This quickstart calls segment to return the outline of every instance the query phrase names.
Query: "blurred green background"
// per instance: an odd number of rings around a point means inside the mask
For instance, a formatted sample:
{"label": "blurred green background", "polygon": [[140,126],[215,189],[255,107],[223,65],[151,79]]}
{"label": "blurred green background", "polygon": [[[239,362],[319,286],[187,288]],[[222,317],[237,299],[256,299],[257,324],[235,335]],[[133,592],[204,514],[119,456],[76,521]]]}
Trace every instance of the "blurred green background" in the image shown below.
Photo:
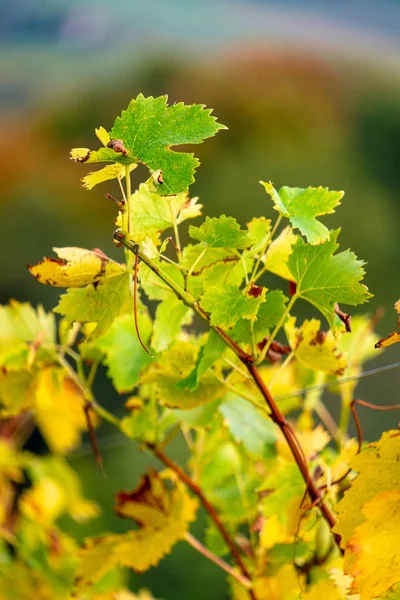
{"label": "blurred green background", "polygon": [[[257,181],[270,180],[277,186],[321,185],[347,192],[338,213],[324,220],[331,228],[342,225],[341,244],[368,262],[366,283],[375,296],[367,308],[371,314],[380,306],[387,310],[377,329],[384,336],[397,324],[393,304],[399,297],[400,163],[400,2],[385,0],[358,2],[332,1],[204,0],[113,0],[43,0],[39,3],[21,0],[2,8],[0,62],[2,73],[0,96],[1,178],[1,216],[0,261],[2,275],[1,302],[11,297],[52,308],[59,294],[36,283],[25,268],[57,246],[101,247],[108,254],[119,256],[110,239],[116,210],[103,193],[119,194],[114,182],[86,192],[78,180],[88,170],[67,160],[70,147],[96,147],[95,126],[110,127],[115,117],[139,91],[147,95],[168,94],[170,101],[205,103],[230,130],[193,149],[203,162],[190,193],[199,195],[208,215],[217,216],[224,212],[244,223],[254,216],[272,216],[271,204]],[[101,478],[87,447],[71,456],[71,463],[81,472],[87,495],[103,503],[103,516],[78,532],[79,536],[126,526],[112,514],[112,494],[120,488],[136,486],[139,474],[153,461],[132,443],[123,443],[106,429],[100,430],[108,479]],[[224,576],[181,542],[172,555],[143,577],[132,577],[132,590],[147,584],[160,599],[226,598]],[[398,372],[394,370],[360,382],[358,396],[373,403],[398,403]],[[366,438],[375,439],[383,429],[397,426],[396,413],[372,414],[361,414]],[[122,410],[123,398],[118,398],[103,375],[97,385],[99,397],[114,411]],[[393,345],[370,367],[400,361],[400,349]],[[338,397],[326,394],[327,405],[335,414]],[[136,182],[148,176],[140,168],[135,172]],[[178,441],[175,456],[182,459]]]}

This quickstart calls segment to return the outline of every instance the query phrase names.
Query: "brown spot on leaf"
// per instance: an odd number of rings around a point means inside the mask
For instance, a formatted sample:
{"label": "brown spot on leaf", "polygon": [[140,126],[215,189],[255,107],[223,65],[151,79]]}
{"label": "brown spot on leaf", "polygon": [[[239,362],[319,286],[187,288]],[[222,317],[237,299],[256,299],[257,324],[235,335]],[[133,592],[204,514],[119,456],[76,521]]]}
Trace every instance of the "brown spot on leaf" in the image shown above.
{"label": "brown spot on leaf", "polygon": [[290,280],[288,281],[289,295],[290,297],[294,296],[297,290],[297,286],[296,282]]}
{"label": "brown spot on leaf", "polygon": [[78,157],[74,160],[76,160],[76,162],[82,163],[86,162],[89,158],[91,153],[90,149],[84,157]]}
{"label": "brown spot on leaf", "polygon": [[253,297],[258,297],[262,294],[263,288],[262,286],[257,286],[256,284],[252,283],[250,285],[250,290],[249,288],[248,294]]}
{"label": "brown spot on leaf", "polygon": [[310,342],[310,346],[322,345],[324,342],[326,338],[327,332],[319,331],[318,331],[315,336]]}
{"label": "brown spot on leaf", "polygon": [[125,148],[122,140],[116,139],[118,140],[110,140],[107,145],[107,147],[115,151],[113,152],[121,153],[124,155],[128,154],[127,150]]}

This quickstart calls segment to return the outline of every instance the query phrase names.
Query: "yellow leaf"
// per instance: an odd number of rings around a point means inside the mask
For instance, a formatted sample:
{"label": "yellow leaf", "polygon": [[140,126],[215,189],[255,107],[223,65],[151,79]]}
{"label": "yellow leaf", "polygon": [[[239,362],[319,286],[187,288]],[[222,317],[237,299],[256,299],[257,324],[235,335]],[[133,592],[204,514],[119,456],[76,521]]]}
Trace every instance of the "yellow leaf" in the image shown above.
{"label": "yellow leaf", "polygon": [[83,287],[91,283],[95,284],[100,282],[104,278],[121,274],[123,270],[122,266],[112,261],[99,249],[89,250],[75,247],[65,248],[52,248],[59,258],[46,257],[41,261],[34,265],[28,265],[28,269],[38,282],[55,287]]}
{"label": "yellow leaf", "polygon": [[324,332],[320,331],[320,321],[315,319],[304,321],[300,328],[295,328],[296,318],[290,316],[285,327],[285,331],[292,350],[296,358],[305,366],[310,369],[338,375],[343,374],[346,364],[346,357],[337,350],[337,340],[331,331]]}
{"label": "yellow leaf", "polygon": [[400,432],[395,430],[383,433],[381,440],[375,443],[368,445],[366,449],[350,461],[350,467],[359,473],[352,482],[351,486],[345,493],[343,498],[336,506],[338,521],[333,531],[341,536],[341,544],[344,549],[355,533],[355,529],[367,520],[361,508],[378,494],[389,491],[400,491],[400,470],[399,466],[400,446]]}
{"label": "yellow leaf", "polygon": [[[400,341],[400,331],[395,331],[390,334],[386,337],[381,339],[376,343],[375,347],[378,348],[383,348],[391,345],[396,343]],[[395,304],[394,306],[399,316],[398,319],[398,327],[400,327],[400,300],[398,300]]]}
{"label": "yellow leaf", "polygon": [[35,400],[34,409],[36,422],[51,450],[55,452],[65,453],[73,448],[79,443],[82,432],[86,430],[86,422],[83,409],[84,401],[82,393],[72,381],[66,377],[63,369],[53,368],[47,368],[38,373],[35,394]]}
{"label": "yellow leaf", "polygon": [[71,159],[72,160],[76,162],[84,162],[89,158],[90,150],[91,149],[85,148],[75,148],[70,151],[70,155]]}
{"label": "yellow leaf", "polygon": [[303,600],[345,600],[346,597],[336,585],[333,581],[329,579],[318,581],[315,585],[311,585],[307,592],[303,596]]}
{"label": "yellow leaf", "polygon": [[65,505],[65,498],[62,491],[55,481],[50,478],[43,478],[40,482],[27,491],[22,494],[19,505],[21,511],[25,516],[34,521],[43,524],[49,524],[53,522],[60,516],[64,509]]}
{"label": "yellow leaf", "polygon": [[100,126],[100,127],[95,129],[95,133],[97,137],[104,146],[107,147],[107,145],[110,141],[110,136],[106,129],[104,127]]}
{"label": "yellow leaf", "polygon": [[366,522],[355,528],[355,535],[348,541],[345,557],[345,570],[353,575],[354,579],[351,591],[360,594],[362,600],[371,600],[380,596],[396,584],[400,583],[400,554],[399,550],[400,528],[400,490],[381,492],[364,504],[362,510]]}
{"label": "yellow leaf", "polygon": [[289,226],[282,230],[282,231],[278,237],[271,243],[268,249],[265,262],[265,268],[269,271],[287,280],[293,280],[293,276],[288,267],[287,264],[289,257],[292,253],[292,246],[296,241],[298,237],[297,235],[293,234],[292,228]]}
{"label": "yellow leaf", "polygon": [[260,533],[260,543],[262,548],[269,549],[276,545],[280,543],[284,543],[288,541],[288,536],[286,532],[285,528],[276,515],[272,515],[264,520]]}
{"label": "yellow leaf", "polygon": [[[298,432],[297,435],[300,445],[306,458],[311,459],[321,452],[321,451],[330,441],[330,436],[322,426],[318,425],[314,430],[310,431]],[[280,434],[280,437],[276,444],[279,455],[287,460],[293,461],[294,459],[289,447],[282,434]]]}
{"label": "yellow leaf", "polygon": [[[174,544],[185,536],[189,523],[194,520],[198,503],[187,494],[183,485],[167,472],[160,475],[152,470],[142,478],[137,488],[132,491],[118,493],[116,511],[122,517],[134,519],[140,528],[120,535],[110,535],[87,540],[81,552],[81,560],[77,571],[81,586],[97,582],[108,572],[118,565],[131,568],[139,572],[144,571],[158,563],[164,555],[170,552]],[[175,487],[169,488],[164,481],[167,477],[172,479]]]}

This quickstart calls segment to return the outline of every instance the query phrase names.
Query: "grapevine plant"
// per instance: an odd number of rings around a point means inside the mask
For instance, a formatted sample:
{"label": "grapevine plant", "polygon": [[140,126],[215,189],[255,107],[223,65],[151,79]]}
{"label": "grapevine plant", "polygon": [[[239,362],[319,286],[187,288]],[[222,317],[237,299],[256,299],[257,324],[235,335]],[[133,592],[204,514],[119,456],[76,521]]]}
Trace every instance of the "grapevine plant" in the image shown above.
{"label": "grapevine plant", "polygon": [[[197,144],[226,128],[202,105],[167,104],[167,98],[137,96],[107,132],[102,126],[96,132],[101,149],[75,148],[70,155],[78,164],[107,163],[81,178],[86,190],[115,178],[120,186],[114,238],[122,257],[117,263],[99,249],[53,248],[56,254],[28,267],[37,282],[66,289],[52,313],[15,301],[0,309],[0,451],[0,599],[151,600],[150,591],[128,592],[126,576],[130,569],[140,573],[158,564],[180,539],[224,571],[233,600],[395,599],[400,578],[400,436],[397,430],[385,432],[379,442],[363,444],[357,405],[375,407],[354,395],[365,362],[377,355],[376,316],[349,316],[343,305],[357,306],[372,297],[365,285],[363,263],[349,250],[339,251],[339,230],[330,231],[318,218],[334,212],[344,193],[321,187],[276,189],[270,182],[261,183],[276,212],[276,221],[256,216],[244,228],[232,217],[207,218],[199,225],[185,223],[202,215],[202,205],[187,193],[199,162],[192,153],[171,150],[171,146]],[[96,518],[100,507],[83,497],[80,480],[66,460],[87,431],[96,461],[103,466],[95,428],[104,420],[159,460],[160,470],[148,469],[134,490],[120,490],[115,499],[115,512],[130,523],[127,533],[108,532],[79,544],[68,532],[62,518],[67,515],[78,522]],[[107,411],[94,396],[93,387],[99,365],[104,365],[115,390],[115,411]],[[189,460],[181,465],[171,458],[169,443],[180,434],[187,445]],[[324,388],[330,386],[341,406],[338,424],[321,400]],[[48,453],[40,456],[23,448],[36,427],[47,445]],[[151,174],[134,192],[131,188],[131,172],[142,162]],[[189,532],[201,509],[208,518],[203,540]],[[295,306],[309,304],[313,317],[302,321],[292,313]],[[359,436],[350,439],[348,428],[353,413]],[[191,242],[181,245],[183,227]],[[279,277],[283,289],[269,289]]]}

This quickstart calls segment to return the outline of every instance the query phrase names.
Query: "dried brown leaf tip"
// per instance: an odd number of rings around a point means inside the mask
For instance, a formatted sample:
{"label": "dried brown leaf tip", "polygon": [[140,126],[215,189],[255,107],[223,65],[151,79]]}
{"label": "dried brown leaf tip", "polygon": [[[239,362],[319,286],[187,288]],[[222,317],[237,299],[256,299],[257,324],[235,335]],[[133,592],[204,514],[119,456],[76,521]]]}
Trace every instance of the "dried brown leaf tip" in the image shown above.
{"label": "dried brown leaf tip", "polygon": [[[266,359],[273,363],[279,362],[283,356],[288,355],[291,351],[290,346],[281,343],[276,341],[273,341],[270,346],[267,352]],[[265,337],[261,342],[256,345],[261,352],[269,340],[269,337]]]}

